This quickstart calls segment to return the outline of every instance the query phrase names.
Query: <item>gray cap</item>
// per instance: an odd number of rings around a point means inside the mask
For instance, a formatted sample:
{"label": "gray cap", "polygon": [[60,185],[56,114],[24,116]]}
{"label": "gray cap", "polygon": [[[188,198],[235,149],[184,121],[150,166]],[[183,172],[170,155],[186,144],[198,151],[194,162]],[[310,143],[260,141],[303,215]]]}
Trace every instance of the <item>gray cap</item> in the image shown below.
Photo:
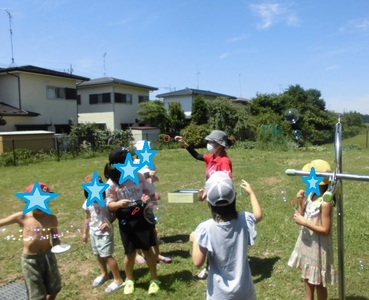
{"label": "gray cap", "polygon": [[[206,182],[205,187],[207,195],[208,202],[213,206],[225,206],[233,203],[236,195],[235,193],[232,179],[228,175],[228,174],[223,171],[215,171]],[[221,201],[221,203],[217,202]]]}
{"label": "gray cap", "polygon": [[205,137],[205,139],[206,141],[215,142],[225,147],[228,147],[228,141],[227,143],[228,138],[226,133],[222,131],[218,130],[213,130],[209,135]]}

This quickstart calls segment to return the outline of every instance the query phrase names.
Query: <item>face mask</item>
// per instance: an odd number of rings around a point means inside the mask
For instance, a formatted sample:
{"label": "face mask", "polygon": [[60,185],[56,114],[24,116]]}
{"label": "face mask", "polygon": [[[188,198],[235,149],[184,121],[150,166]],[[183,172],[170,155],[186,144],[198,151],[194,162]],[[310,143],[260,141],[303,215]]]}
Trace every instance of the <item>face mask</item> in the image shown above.
{"label": "face mask", "polygon": [[208,152],[213,154],[216,150],[216,149],[212,143],[207,143],[207,148]]}

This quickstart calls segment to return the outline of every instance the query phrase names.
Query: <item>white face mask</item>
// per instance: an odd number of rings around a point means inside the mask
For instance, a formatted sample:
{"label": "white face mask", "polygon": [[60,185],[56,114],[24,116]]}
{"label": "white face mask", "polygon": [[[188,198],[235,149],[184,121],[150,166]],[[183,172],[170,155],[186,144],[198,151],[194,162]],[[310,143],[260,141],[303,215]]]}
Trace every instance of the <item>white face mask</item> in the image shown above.
{"label": "white face mask", "polygon": [[209,153],[213,154],[216,150],[217,149],[213,146],[215,145],[211,143],[207,143],[207,149]]}

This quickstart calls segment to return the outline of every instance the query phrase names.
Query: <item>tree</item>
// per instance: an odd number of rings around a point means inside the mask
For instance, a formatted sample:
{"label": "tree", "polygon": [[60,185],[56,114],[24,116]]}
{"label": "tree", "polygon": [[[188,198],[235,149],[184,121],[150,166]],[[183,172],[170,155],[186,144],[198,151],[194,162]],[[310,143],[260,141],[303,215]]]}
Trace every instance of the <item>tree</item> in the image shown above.
{"label": "tree", "polygon": [[162,101],[158,100],[154,100],[156,101],[143,102],[139,104],[140,108],[140,110],[138,110],[138,114],[142,117],[139,120],[142,122],[148,123],[152,126],[157,127],[159,128],[161,133],[165,133],[167,131],[168,123],[168,118],[166,110]]}
{"label": "tree", "polygon": [[225,132],[229,135],[234,134],[234,129],[237,123],[238,119],[238,113],[237,106],[229,98],[219,97],[213,100],[207,102],[208,112],[208,122],[210,129],[215,130],[221,130]]}
{"label": "tree", "polygon": [[[309,142],[313,144],[320,144],[332,142],[336,117],[333,113],[329,112],[325,109],[325,102],[321,97],[320,91],[313,89],[305,90],[298,85],[288,87],[286,91],[279,95],[275,94],[258,94],[256,98],[251,101],[251,113],[256,116],[259,122],[257,126],[265,124],[272,124],[271,121],[282,129],[284,136],[291,137],[292,130],[300,130],[302,133],[302,138],[296,142],[301,144],[305,142]],[[298,113],[293,122],[284,117],[285,113],[294,108]]]}
{"label": "tree", "polygon": [[186,117],[180,103],[176,102],[170,102],[169,105],[168,120],[169,118],[169,133],[175,134],[180,132],[180,130],[184,128],[186,124]]}
{"label": "tree", "polygon": [[207,114],[208,116],[207,106],[203,96],[197,95],[193,101],[192,108],[191,117],[191,121],[198,125],[207,124]]}

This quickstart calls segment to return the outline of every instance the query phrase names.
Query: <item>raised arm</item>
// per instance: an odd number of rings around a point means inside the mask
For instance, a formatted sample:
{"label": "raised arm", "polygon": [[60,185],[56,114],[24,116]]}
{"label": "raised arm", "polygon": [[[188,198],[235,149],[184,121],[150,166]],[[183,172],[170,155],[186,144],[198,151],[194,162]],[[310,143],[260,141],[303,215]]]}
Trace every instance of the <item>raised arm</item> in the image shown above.
{"label": "raised arm", "polygon": [[16,223],[22,226],[22,224],[23,216],[24,216],[22,212],[18,212],[2,219],[0,219],[0,227]]}
{"label": "raised arm", "polygon": [[252,211],[255,217],[256,221],[257,222],[261,221],[262,217],[262,210],[255,194],[250,185],[247,181],[243,180],[242,181],[240,186],[249,194],[247,195],[249,195],[252,208]]}
{"label": "raised arm", "polygon": [[190,153],[192,157],[193,157],[197,160],[204,161],[203,156],[203,155],[199,153],[191,146],[185,142],[182,136],[176,136],[175,139],[177,141]]}

